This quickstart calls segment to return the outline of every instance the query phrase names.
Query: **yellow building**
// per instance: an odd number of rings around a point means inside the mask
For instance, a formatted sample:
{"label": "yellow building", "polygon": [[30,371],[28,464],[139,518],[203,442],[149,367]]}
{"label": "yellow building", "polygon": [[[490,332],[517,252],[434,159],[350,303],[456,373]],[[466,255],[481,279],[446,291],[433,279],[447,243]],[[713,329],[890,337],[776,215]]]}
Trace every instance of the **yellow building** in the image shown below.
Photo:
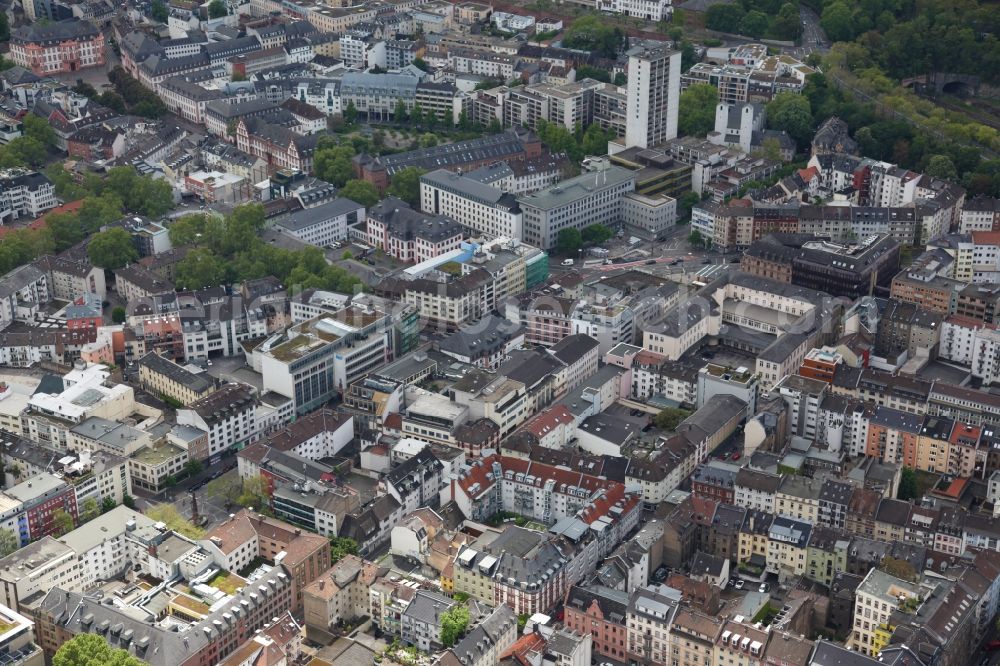
{"label": "yellow building", "polygon": [[140,385],[152,394],[174,400],[182,406],[187,406],[213,393],[217,387],[212,378],[206,374],[196,374],[152,351],[138,360]]}

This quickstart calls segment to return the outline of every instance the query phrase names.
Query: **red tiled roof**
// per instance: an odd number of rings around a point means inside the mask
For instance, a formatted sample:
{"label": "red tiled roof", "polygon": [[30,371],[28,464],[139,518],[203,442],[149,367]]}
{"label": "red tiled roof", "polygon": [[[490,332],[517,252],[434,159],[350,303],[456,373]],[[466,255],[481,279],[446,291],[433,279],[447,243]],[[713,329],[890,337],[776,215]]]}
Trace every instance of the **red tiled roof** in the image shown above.
{"label": "red tiled roof", "polygon": [[959,444],[975,446],[979,440],[981,432],[981,426],[961,423],[956,423],[948,440],[953,444]]}
{"label": "red tiled roof", "polygon": [[402,415],[399,413],[392,413],[387,415],[384,421],[384,428],[398,431],[402,429]]}
{"label": "red tiled roof", "polygon": [[972,232],[972,236],[974,244],[979,245],[1000,245],[1000,231],[977,231]]}
{"label": "red tiled roof", "polygon": [[500,655],[500,659],[505,659],[510,658],[524,666],[532,666],[532,662],[528,658],[528,654],[534,652],[540,652],[544,650],[546,643],[544,639],[537,634],[533,633],[522,637]]}
{"label": "red tiled roof", "polygon": [[971,317],[954,314],[947,317],[945,321],[949,323],[968,328],[984,328],[995,329],[996,326]]}
{"label": "red tiled roof", "polygon": [[548,408],[540,413],[525,426],[525,430],[533,434],[540,439],[549,433],[560,424],[568,424],[573,423],[574,417],[565,405],[560,404]]}

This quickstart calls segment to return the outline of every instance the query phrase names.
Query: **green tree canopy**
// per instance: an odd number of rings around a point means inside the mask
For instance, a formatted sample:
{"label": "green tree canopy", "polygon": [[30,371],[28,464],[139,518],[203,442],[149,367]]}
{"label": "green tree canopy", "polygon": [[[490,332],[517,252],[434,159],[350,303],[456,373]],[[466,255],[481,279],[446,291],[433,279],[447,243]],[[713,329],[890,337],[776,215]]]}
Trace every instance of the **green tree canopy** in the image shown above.
{"label": "green tree canopy", "polygon": [[224,1],[222,0],[211,0],[208,6],[208,13],[210,19],[222,18],[228,15],[228,10]]}
{"label": "green tree canopy", "polygon": [[388,189],[387,194],[398,197],[409,204],[416,209],[419,209],[420,195],[420,177],[426,172],[418,167],[407,167],[393,175]]}
{"label": "green tree canopy", "polygon": [[163,23],[167,22],[169,15],[169,11],[166,4],[161,0],[153,0],[151,5],[150,12],[152,18],[157,21]]}
{"label": "green tree canopy", "polygon": [[338,192],[338,196],[346,198],[358,203],[366,207],[366,209],[371,207],[378,203],[379,199],[378,191],[372,183],[362,180],[356,179],[352,179],[345,184]]}
{"label": "green tree canopy", "polygon": [[95,235],[91,240],[87,248],[89,258],[94,265],[106,269],[118,269],[138,259],[138,253],[130,235],[123,228],[113,228]]}
{"label": "green tree canopy", "polygon": [[52,513],[53,529],[53,534],[54,538],[60,538],[75,528],[74,521],[72,515],[62,508],[58,508]]}
{"label": "green tree canopy", "polygon": [[769,128],[777,130],[784,130],[795,140],[798,146],[804,146],[810,143],[813,133],[813,119],[809,101],[803,95],[789,92],[783,92],[776,95],[766,107],[767,123]]}
{"label": "green tree canopy", "polygon": [[609,228],[601,224],[593,224],[584,228],[581,233],[581,238],[584,244],[593,245],[598,245],[605,242],[613,236],[613,231]]}
{"label": "green tree canopy", "polygon": [[953,181],[958,179],[957,169],[951,158],[946,155],[932,155],[929,160],[924,174]]}
{"label": "green tree canopy", "polygon": [[581,231],[571,227],[560,230],[557,237],[557,251],[561,254],[568,256],[575,256],[582,246],[583,241]]}
{"label": "green tree canopy", "polygon": [[20,548],[18,536],[12,531],[4,528],[0,528],[0,557],[5,557]]}
{"label": "green tree canopy", "polygon": [[899,486],[897,492],[897,499],[906,501],[914,499],[918,499],[919,490],[915,471],[911,468],[907,467],[902,468]]}
{"label": "green tree canopy", "polygon": [[690,86],[680,95],[678,117],[678,130],[681,135],[692,136],[702,138],[714,129],[716,108],[718,101],[718,91],[714,86],[707,84],[695,84]]}
{"label": "green tree canopy", "polygon": [[654,418],[654,424],[659,428],[670,431],[674,431],[682,421],[690,415],[689,411],[677,408],[671,408],[667,407],[660,411]]}
{"label": "green tree canopy", "polygon": [[440,636],[441,644],[446,647],[451,647],[460,639],[466,630],[470,620],[470,615],[468,607],[462,604],[458,604],[441,614],[440,618],[441,630]]}
{"label": "green tree canopy", "polygon": [[100,506],[95,498],[91,497],[88,497],[81,506],[79,510],[80,523],[88,522],[101,514]]}
{"label": "green tree canopy", "polygon": [[353,555],[357,554],[359,549],[357,542],[353,539],[346,537],[331,537],[330,541],[331,545],[331,564],[335,564],[347,555]]}
{"label": "green tree canopy", "polygon": [[126,650],[118,648],[112,648],[101,635],[90,633],[80,633],[62,645],[52,658],[52,666],[144,666],[145,662],[127,652]]}
{"label": "green tree canopy", "polygon": [[354,169],[352,161],[355,151],[351,146],[323,145],[315,151],[313,171],[317,177],[341,188],[350,180],[354,178]]}
{"label": "green tree canopy", "polygon": [[563,45],[570,48],[596,52],[603,57],[616,58],[618,54],[626,43],[626,36],[623,30],[599,15],[587,14],[578,18],[565,30],[562,41]]}

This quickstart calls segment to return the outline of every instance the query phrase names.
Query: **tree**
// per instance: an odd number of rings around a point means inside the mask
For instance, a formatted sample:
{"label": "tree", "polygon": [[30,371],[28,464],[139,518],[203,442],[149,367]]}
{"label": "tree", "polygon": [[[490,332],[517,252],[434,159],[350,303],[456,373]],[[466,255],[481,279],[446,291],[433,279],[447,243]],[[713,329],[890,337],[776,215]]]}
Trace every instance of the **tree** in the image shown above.
{"label": "tree", "polygon": [[138,253],[130,235],[123,228],[113,228],[95,235],[90,242],[87,249],[89,258],[94,265],[106,269],[116,269],[121,268],[138,258]]}
{"label": "tree", "polygon": [[680,95],[678,115],[678,130],[680,134],[690,136],[703,137],[714,129],[716,106],[718,102],[718,91],[714,86],[707,84],[695,84],[690,86]]}
{"label": "tree", "polygon": [[106,496],[102,499],[101,506],[101,513],[103,514],[108,512],[112,510],[118,506],[114,499],[110,496]]}
{"label": "tree", "polygon": [[52,666],[144,666],[144,662],[123,649],[111,647],[101,635],[93,633],[80,633],[64,643],[53,656]]}
{"label": "tree", "polygon": [[740,24],[740,33],[755,38],[760,38],[768,29],[770,21],[769,17],[761,11],[755,10],[751,10],[745,14]]}
{"label": "tree", "polygon": [[153,0],[151,7],[150,14],[153,19],[162,23],[166,23],[169,17],[169,10],[163,0]]}
{"label": "tree", "polygon": [[393,116],[395,123],[401,125],[407,121],[408,115],[405,103],[401,98],[397,100]]}
{"label": "tree", "polygon": [[769,128],[777,130],[784,130],[794,139],[799,146],[807,145],[811,141],[813,132],[813,117],[809,102],[803,95],[789,92],[784,92],[776,95],[766,107],[767,123]]}
{"label": "tree", "polygon": [[584,244],[593,245],[601,244],[613,236],[613,231],[607,227],[601,224],[592,224],[582,230],[581,234],[581,238]]}
{"label": "tree", "polygon": [[236,503],[242,506],[253,509],[268,516],[271,512],[269,487],[267,482],[262,476],[258,476],[243,480],[242,491],[238,497]]}
{"label": "tree", "polygon": [[356,179],[352,179],[345,184],[338,192],[338,196],[343,197],[369,208],[378,203],[379,199],[378,191],[372,183],[362,180]]}
{"label": "tree", "polygon": [[408,167],[393,175],[390,186],[387,191],[387,194],[398,197],[409,204],[416,209],[419,208],[420,194],[420,177],[426,172],[418,167]]}
{"label": "tree", "polygon": [[343,186],[354,177],[354,168],[352,160],[355,151],[352,147],[344,146],[326,146],[315,150],[313,173],[319,178],[339,187]]}
{"label": "tree", "polygon": [[851,9],[841,0],[836,0],[823,8],[820,24],[831,41],[850,41],[854,36],[854,19]]}
{"label": "tree", "polygon": [[194,459],[190,459],[185,465],[184,470],[189,476],[193,476],[197,474],[203,470],[203,466],[200,460]]}
{"label": "tree", "polygon": [[51,147],[56,145],[56,135],[51,125],[40,117],[33,114],[27,114],[23,120],[23,132],[25,136],[32,138],[39,142],[46,147]]}
{"label": "tree", "polygon": [[124,494],[122,504],[128,508],[134,510],[137,508],[135,500],[131,495]]}
{"label": "tree", "polygon": [[9,21],[6,13],[0,13],[0,41],[9,41],[10,37]]}
{"label": "tree", "polygon": [[957,180],[958,176],[957,170],[955,165],[951,158],[945,155],[936,154],[931,156],[925,171],[926,175],[953,181]]}
{"label": "tree", "polygon": [[429,71],[429,66],[426,61],[419,57],[416,57],[412,62],[413,65],[419,69],[426,72]]}
{"label": "tree", "polygon": [[213,19],[225,17],[229,13],[225,3],[223,0],[211,0],[208,7],[209,18]]}
{"label": "tree", "polygon": [[908,467],[903,467],[901,471],[900,483],[897,493],[897,499],[907,501],[920,498],[918,496],[919,490],[915,470]]}
{"label": "tree", "polygon": [[705,242],[705,240],[701,233],[697,230],[692,230],[688,237],[688,242],[694,247],[699,248],[703,246]]}
{"label": "tree", "polygon": [[330,537],[331,551],[331,564],[335,564],[347,555],[353,555],[358,553],[358,545],[355,540],[347,537]]}
{"label": "tree", "polygon": [[597,52],[598,55],[608,58],[616,58],[622,48],[627,42],[627,37],[623,30],[600,16],[594,15],[584,15],[577,19],[566,29],[562,40],[563,46],[570,48]]}
{"label": "tree", "polygon": [[358,117],[358,112],[356,107],[353,101],[349,101],[347,106],[344,110],[342,114],[345,122],[350,125],[356,122]]}
{"label": "tree", "polygon": [[72,515],[62,508],[58,508],[52,513],[53,531],[53,536],[58,539],[74,529],[74,521]]}
{"label": "tree", "polygon": [[80,523],[87,523],[101,515],[101,505],[97,503],[97,500],[92,497],[86,498],[80,508]]}
{"label": "tree", "polygon": [[560,254],[568,256],[575,256],[581,248],[583,240],[581,232],[574,228],[567,228],[560,230],[557,239],[557,250]]}
{"label": "tree", "polygon": [[341,256],[341,259],[345,261],[353,259],[353,255],[351,251],[347,250],[345,250]]}
{"label": "tree", "polygon": [[440,619],[441,627],[440,640],[442,645],[447,648],[455,644],[464,633],[470,621],[470,615],[468,607],[460,604],[458,604],[441,614]]}
{"label": "tree", "polygon": [[699,203],[701,199],[697,192],[692,191],[688,191],[681,196],[678,200],[678,219],[680,220],[689,216],[693,207]]}
{"label": "tree", "polygon": [[424,121],[424,113],[420,104],[415,102],[410,117],[412,125],[418,127],[422,126]]}
{"label": "tree", "polygon": [[690,415],[690,412],[682,409],[668,407],[660,411],[654,418],[654,425],[658,428],[670,431],[674,431],[682,421]]}
{"label": "tree", "polygon": [[885,556],[882,560],[879,567],[884,572],[901,579],[909,581],[917,581],[916,573],[912,565],[907,561],[889,556]]}
{"label": "tree", "polygon": [[609,139],[613,137],[613,133],[604,131],[595,123],[590,125],[584,133],[581,143],[582,151],[585,155],[603,155],[607,154],[608,148],[607,148]]}
{"label": "tree", "polygon": [[187,289],[199,289],[211,286],[217,286],[225,282],[225,266],[212,251],[206,248],[197,248],[190,251],[175,267],[175,282],[179,287]]}
{"label": "tree", "polygon": [[112,322],[116,324],[121,324],[125,322],[127,315],[126,309],[121,306],[115,306],[112,311]]}
{"label": "tree", "polygon": [[5,557],[10,554],[19,549],[20,546],[18,537],[13,531],[6,529],[0,527],[0,557]]}

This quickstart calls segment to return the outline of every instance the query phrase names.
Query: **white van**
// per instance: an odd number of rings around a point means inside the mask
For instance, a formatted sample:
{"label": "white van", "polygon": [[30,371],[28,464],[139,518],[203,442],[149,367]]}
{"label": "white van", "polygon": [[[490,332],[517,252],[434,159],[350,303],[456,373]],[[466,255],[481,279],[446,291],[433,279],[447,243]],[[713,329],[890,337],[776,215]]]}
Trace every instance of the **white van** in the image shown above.
{"label": "white van", "polygon": [[561,263],[562,266],[573,266],[574,264],[574,260],[572,259],[564,259]]}

